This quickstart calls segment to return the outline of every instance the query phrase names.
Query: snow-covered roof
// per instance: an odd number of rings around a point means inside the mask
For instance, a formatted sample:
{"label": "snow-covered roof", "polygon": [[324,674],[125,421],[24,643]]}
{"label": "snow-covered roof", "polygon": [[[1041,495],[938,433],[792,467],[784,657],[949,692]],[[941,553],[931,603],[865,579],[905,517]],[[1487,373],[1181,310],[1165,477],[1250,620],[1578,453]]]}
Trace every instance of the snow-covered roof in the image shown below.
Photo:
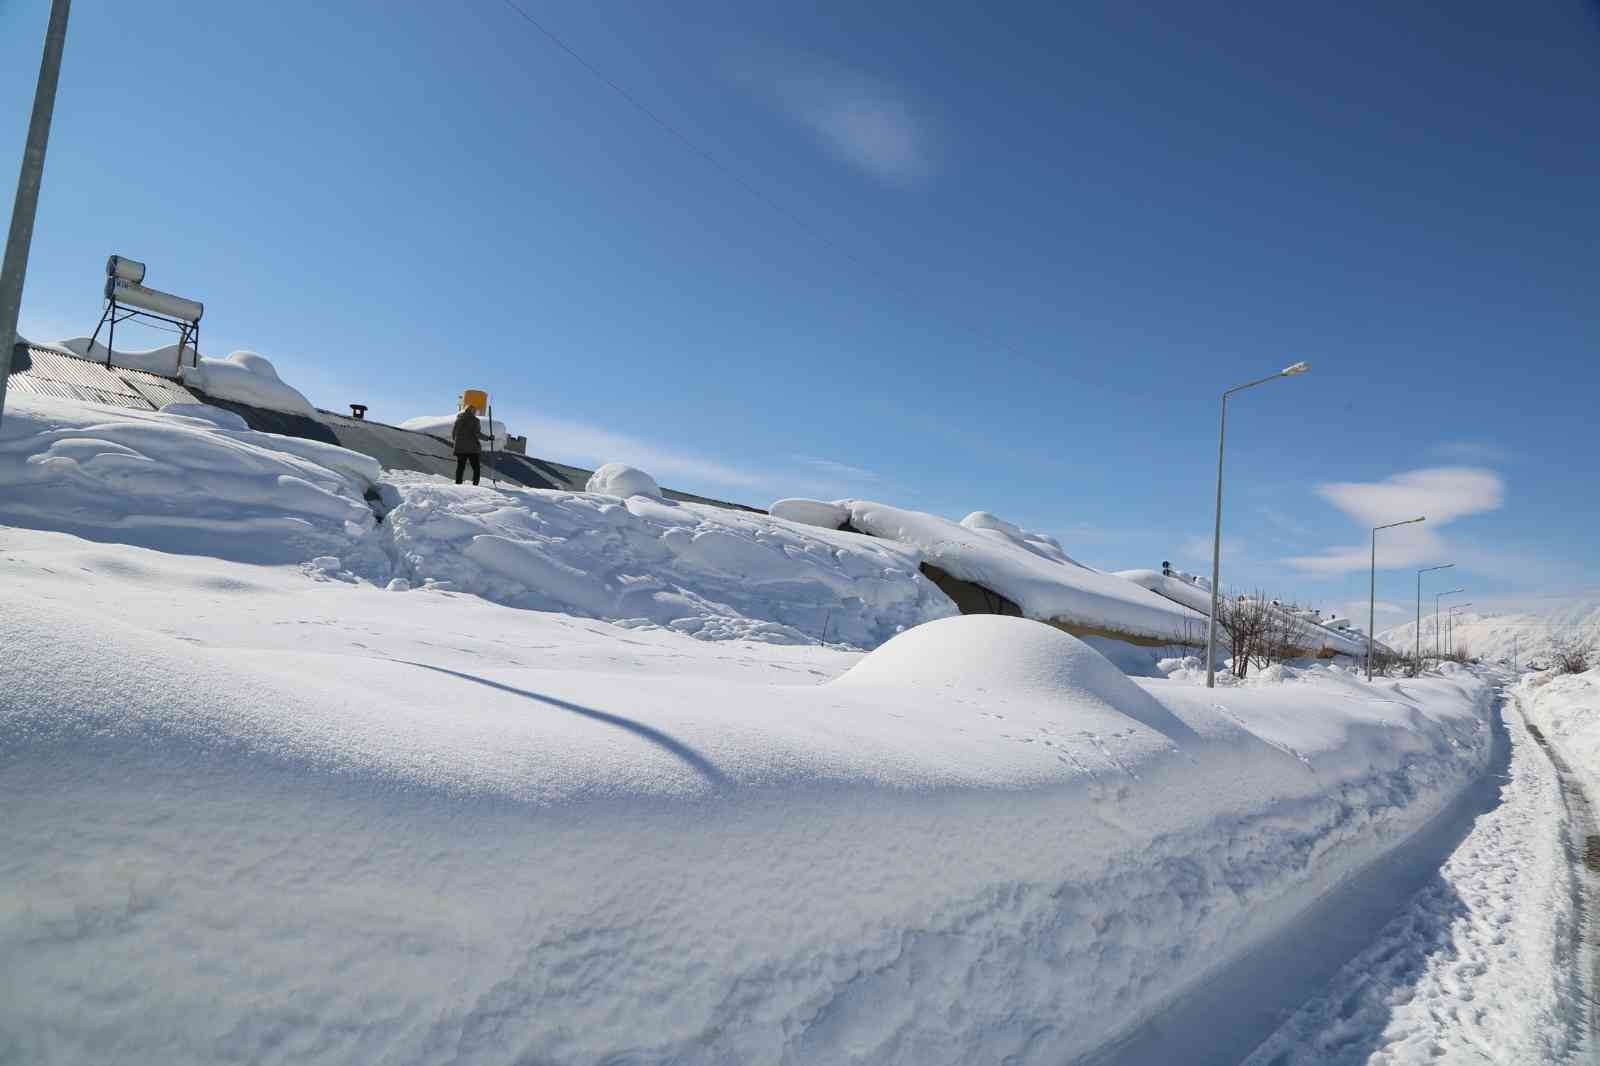
{"label": "snow-covered roof", "polygon": [[1117,576],[1086,567],[1067,556],[1052,538],[1026,531],[978,511],[962,523],[866,500],[839,501],[849,512],[851,526],[865,533],[917,547],[928,563],[956,577],[993,591],[1016,603],[1027,617],[1154,640],[1176,642],[1194,636],[1198,614]]}

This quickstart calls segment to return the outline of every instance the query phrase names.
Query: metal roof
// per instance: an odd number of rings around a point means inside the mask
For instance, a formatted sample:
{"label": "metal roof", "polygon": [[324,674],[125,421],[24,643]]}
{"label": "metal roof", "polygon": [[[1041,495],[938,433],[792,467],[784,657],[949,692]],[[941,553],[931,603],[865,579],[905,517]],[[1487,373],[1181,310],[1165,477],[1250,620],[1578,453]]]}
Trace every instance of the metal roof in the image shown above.
{"label": "metal roof", "polygon": [[61,350],[30,344],[25,346],[31,361],[31,368],[12,374],[8,380],[8,388],[31,394],[119,406],[140,410],[157,410],[168,403],[200,403],[197,395],[176,381],[142,371],[107,366],[101,362],[84,359]]}

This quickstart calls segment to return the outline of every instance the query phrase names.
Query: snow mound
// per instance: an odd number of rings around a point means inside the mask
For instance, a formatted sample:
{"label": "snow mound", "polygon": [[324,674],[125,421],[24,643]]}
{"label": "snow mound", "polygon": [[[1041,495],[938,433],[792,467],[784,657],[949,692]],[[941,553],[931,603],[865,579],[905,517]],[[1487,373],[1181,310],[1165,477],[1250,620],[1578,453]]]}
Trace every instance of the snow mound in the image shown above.
{"label": "snow mound", "polygon": [[391,545],[395,574],[419,588],[431,581],[512,606],[604,619],[632,627],[665,627],[703,639],[750,639],[773,643],[834,643],[873,648],[904,628],[956,613],[953,603],[918,571],[918,553],[898,545],[796,525],[756,513],[658,499],[652,496],[455,487],[430,478],[391,473],[387,484],[398,492],[399,503],[386,514],[383,530]]}
{"label": "snow mound", "polygon": [[[150,350],[129,351],[119,350],[111,353],[111,365],[171,377],[179,373],[180,352],[178,345],[173,344]],[[106,345],[85,337],[62,339],[48,346],[66,351],[75,355],[102,363],[106,362],[108,351]],[[182,360],[187,363],[194,358],[195,350],[187,345],[181,353]]]}
{"label": "snow mound", "polygon": [[1029,531],[985,511],[975,511],[966,516],[959,524],[965,528],[1002,537],[1006,540],[1051,561],[1076,566],[1083,566],[1075,560],[1067,556],[1056,539],[1046,534]]}
{"label": "snow mound", "polygon": [[93,539],[122,541],[168,551],[207,554],[249,562],[297,562],[316,555],[341,551],[370,532],[375,521],[363,495],[380,474],[375,459],[334,446],[245,430],[224,429],[209,419],[89,404],[23,394],[10,397],[0,435],[0,523],[72,532]]}
{"label": "snow mound", "polygon": [[250,428],[247,422],[237,413],[207,404],[169,403],[160,408],[160,412],[165,415],[197,419],[223,429],[246,430]]}
{"label": "snow mound", "polygon": [[237,351],[222,359],[201,356],[197,366],[184,365],[180,376],[185,385],[213,397],[263,408],[316,417],[316,410],[302,394],[281,380],[271,362],[265,357],[251,351]]}
{"label": "snow mound", "polygon": [[832,684],[836,686],[867,686],[929,688],[978,696],[992,692],[1053,701],[1128,716],[1160,732],[1190,732],[1107,658],[1084,642],[1044,622],[998,615],[968,615],[942,619],[908,630],[872,652]]}
{"label": "snow mound", "polygon": [[774,502],[769,508],[769,513],[774,517],[805,525],[832,530],[837,530],[849,521],[849,510],[840,504],[802,498],[786,498]]}
{"label": "snow mound", "polygon": [[[399,423],[399,428],[425,433],[451,440],[453,426],[456,414],[442,415],[417,416]],[[498,445],[503,445],[508,437],[507,424],[497,419],[492,420],[479,415],[479,421],[483,432],[487,434],[491,433]]]}
{"label": "snow mound", "polygon": [[590,477],[586,485],[586,492],[626,498],[634,496],[661,497],[661,491],[655,479],[645,472],[622,463],[611,462],[600,466]]}
{"label": "snow mound", "polygon": [[1141,690],[1101,654],[1078,639],[1043,622],[999,615],[969,615],[938,619],[901,634],[866,656],[835,684],[880,684],[932,686],[976,692],[992,689],[1091,698],[1112,704],[1142,699]]}
{"label": "snow mound", "polygon": [[1030,534],[981,512],[968,518],[977,528],[927,514],[868,501],[846,500],[852,526],[866,533],[920,549],[926,561],[952,575],[998,593],[1019,605],[1025,616],[1160,641],[1180,640],[1202,622],[1198,614],[1123,579],[1077,564],[1041,535]]}

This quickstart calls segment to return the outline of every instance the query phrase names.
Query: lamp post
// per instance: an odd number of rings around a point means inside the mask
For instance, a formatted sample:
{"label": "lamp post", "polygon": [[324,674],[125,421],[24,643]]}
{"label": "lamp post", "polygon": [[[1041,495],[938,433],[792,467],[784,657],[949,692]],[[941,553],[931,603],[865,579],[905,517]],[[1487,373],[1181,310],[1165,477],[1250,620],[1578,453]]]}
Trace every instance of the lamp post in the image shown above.
{"label": "lamp post", "polygon": [[6,387],[11,366],[22,294],[57,87],[67,25],[70,0],[52,0],[41,62],[0,276],[0,416],[3,416]]}
{"label": "lamp post", "polygon": [[1452,606],[1446,617],[1447,626],[1446,649],[1446,653],[1453,653],[1453,621],[1457,611],[1463,610],[1473,604],[1469,602]]}
{"label": "lamp post", "polygon": [[1376,533],[1381,530],[1425,521],[1425,515],[1416,518],[1378,526],[1373,528],[1371,536],[1371,566],[1369,574],[1369,610],[1368,645],[1366,669],[1367,680],[1371,682],[1375,638],[1374,634],[1375,622],[1375,579]]}
{"label": "lamp post", "polygon": [[1417,571],[1416,627],[1415,634],[1415,658],[1417,673],[1421,673],[1420,642],[1420,611],[1421,577],[1423,573],[1455,567],[1453,563],[1421,569]]}
{"label": "lamp post", "polygon": [[1211,578],[1211,608],[1208,626],[1206,663],[1207,669],[1206,688],[1215,688],[1215,647],[1217,619],[1219,604],[1221,513],[1222,509],[1223,467],[1228,396],[1238,392],[1283,377],[1298,375],[1310,370],[1310,362],[1301,361],[1284,368],[1277,373],[1226,390],[1221,396],[1221,408],[1212,573]]}
{"label": "lamp post", "polygon": [[1440,632],[1440,601],[1443,597],[1460,593],[1466,590],[1463,588],[1457,588],[1436,594],[1436,617],[1435,621],[1436,651],[1436,660],[1441,656]]}

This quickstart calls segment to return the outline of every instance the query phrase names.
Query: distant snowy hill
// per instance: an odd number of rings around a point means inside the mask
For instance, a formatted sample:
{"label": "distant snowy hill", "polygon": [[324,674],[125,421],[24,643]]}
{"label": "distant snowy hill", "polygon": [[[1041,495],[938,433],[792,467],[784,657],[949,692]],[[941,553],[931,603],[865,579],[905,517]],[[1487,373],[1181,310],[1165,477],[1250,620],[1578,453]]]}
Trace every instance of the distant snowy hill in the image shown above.
{"label": "distant snowy hill", "polygon": [[[1530,655],[1545,652],[1552,636],[1581,633],[1594,637],[1600,644],[1600,594],[1564,599],[1522,610],[1470,610],[1458,613],[1453,626],[1441,615],[1440,622],[1444,636],[1473,655],[1488,661],[1517,657],[1520,663],[1527,663]],[[1416,625],[1414,621],[1379,633],[1379,639],[1402,652],[1415,647]],[[1435,648],[1435,621],[1432,613],[1425,613],[1421,625],[1421,642],[1426,653]]]}

